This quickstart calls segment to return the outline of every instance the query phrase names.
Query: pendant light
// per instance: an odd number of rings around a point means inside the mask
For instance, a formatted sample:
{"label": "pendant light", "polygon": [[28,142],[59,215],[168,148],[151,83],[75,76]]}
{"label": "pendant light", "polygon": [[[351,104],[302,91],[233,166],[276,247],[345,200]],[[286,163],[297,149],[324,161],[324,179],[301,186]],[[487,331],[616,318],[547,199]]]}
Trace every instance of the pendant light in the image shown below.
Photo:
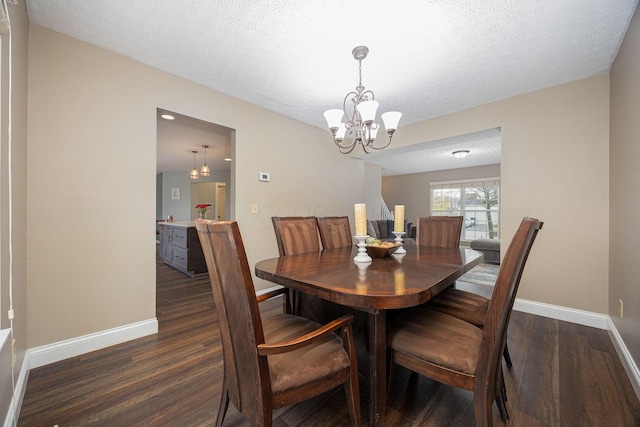
{"label": "pendant light", "polygon": [[210,170],[206,163],[206,149],[210,147],[207,145],[202,145],[202,146],[204,149],[204,163],[200,171],[200,174],[204,177],[206,177],[210,175]]}
{"label": "pendant light", "polygon": [[192,152],[194,156],[194,165],[192,171],[191,169],[190,178],[193,180],[195,180],[199,179],[199,175],[198,170],[197,170],[195,165],[196,159],[195,157],[198,152],[199,151],[192,151]]}

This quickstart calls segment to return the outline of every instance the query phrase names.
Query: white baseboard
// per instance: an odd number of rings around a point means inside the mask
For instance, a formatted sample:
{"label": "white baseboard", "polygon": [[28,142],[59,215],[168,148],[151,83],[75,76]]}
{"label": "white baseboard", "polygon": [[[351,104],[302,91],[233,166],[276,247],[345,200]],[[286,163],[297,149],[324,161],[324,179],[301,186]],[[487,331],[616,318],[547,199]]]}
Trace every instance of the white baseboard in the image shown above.
{"label": "white baseboard", "polygon": [[15,385],[15,389],[11,400],[10,407],[4,422],[4,427],[15,427],[19,418],[20,410],[26,389],[29,372],[29,355],[26,354],[23,362],[22,367]]}
{"label": "white baseboard", "polygon": [[555,319],[602,329],[607,329],[607,320],[609,316],[602,314],[596,313],[544,303],[516,298],[514,305],[513,310]]}
{"label": "white baseboard", "polygon": [[99,332],[30,349],[27,352],[30,362],[29,369],[33,369],[39,367],[110,346],[145,336],[153,334],[158,332],[158,322],[156,318],[147,320]]}
{"label": "white baseboard", "polygon": [[612,338],[613,343],[625,369],[635,392],[640,400],[640,371],[632,356],[628,350],[622,338],[610,317],[608,317],[607,327],[609,334]]}

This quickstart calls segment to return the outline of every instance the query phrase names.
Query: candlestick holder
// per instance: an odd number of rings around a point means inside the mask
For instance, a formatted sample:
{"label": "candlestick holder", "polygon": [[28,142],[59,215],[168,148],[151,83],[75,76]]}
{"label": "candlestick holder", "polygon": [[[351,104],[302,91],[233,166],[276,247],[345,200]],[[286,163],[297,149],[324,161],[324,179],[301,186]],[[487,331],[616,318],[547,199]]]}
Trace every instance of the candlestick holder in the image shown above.
{"label": "candlestick holder", "polygon": [[[399,232],[393,231],[393,233],[396,237],[395,238],[395,242],[400,243],[404,242],[403,241],[401,237],[404,233],[405,232]],[[398,254],[406,254],[406,250],[402,246],[396,250],[395,253]]]}
{"label": "candlestick holder", "polygon": [[365,240],[370,236],[367,235],[363,236],[353,236],[357,240],[358,254],[354,258],[354,262],[366,263],[371,262],[372,258],[367,254]]}

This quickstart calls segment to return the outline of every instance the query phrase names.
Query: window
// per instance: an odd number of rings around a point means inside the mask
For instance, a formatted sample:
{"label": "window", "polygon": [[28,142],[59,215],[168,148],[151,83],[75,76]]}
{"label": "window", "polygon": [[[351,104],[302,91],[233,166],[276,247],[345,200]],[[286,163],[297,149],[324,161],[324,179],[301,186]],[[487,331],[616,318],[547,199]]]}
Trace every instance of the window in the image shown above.
{"label": "window", "polygon": [[465,181],[430,182],[430,196],[431,216],[464,216],[464,226],[461,241],[471,241],[477,239],[499,239],[499,218],[500,178],[489,178]]}

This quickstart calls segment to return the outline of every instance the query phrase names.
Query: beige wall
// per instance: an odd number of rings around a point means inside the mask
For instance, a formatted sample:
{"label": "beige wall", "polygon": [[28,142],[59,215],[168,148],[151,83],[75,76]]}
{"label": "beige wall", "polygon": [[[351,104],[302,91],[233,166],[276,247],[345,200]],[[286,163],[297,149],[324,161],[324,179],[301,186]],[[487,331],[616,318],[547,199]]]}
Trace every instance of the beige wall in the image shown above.
{"label": "beige wall", "polygon": [[522,280],[518,297],[531,300],[600,313],[608,313],[608,252],[609,154],[608,150],[609,80],[607,74],[489,104],[404,127],[394,137],[395,147],[413,144],[499,127],[502,133],[501,189],[502,193],[501,228],[503,239],[512,236],[523,216],[534,216],[544,221],[544,227],[537,239]]}
{"label": "beige wall", "polygon": [[[327,215],[352,214],[353,202],[365,198],[365,163],[337,153],[328,132],[267,111],[209,89],[35,25],[31,25],[29,47],[29,109],[28,192],[28,346],[34,347],[155,317],[155,284],[156,108],[162,108],[236,130],[234,177],[236,218],[240,225],[251,266],[262,258],[278,256],[270,216],[275,215]],[[271,183],[258,182],[258,172],[271,172]],[[258,203],[259,215],[250,215],[251,203]],[[260,282],[257,287],[267,287],[273,284]]]}
{"label": "beige wall", "polygon": [[[610,275],[609,304],[610,316],[635,361],[640,361],[640,224],[637,218],[640,211],[640,129],[638,125],[638,115],[640,111],[640,13],[637,9],[611,71],[610,166],[610,217]],[[619,299],[624,300],[624,318],[619,317]]]}
{"label": "beige wall", "polygon": [[[7,378],[7,373],[11,372],[15,382],[23,365],[27,344],[27,289],[26,285],[27,233],[26,211],[27,203],[27,63],[28,19],[25,3],[20,1],[18,5],[8,4],[12,27],[12,112],[11,116],[12,132],[11,163],[12,185],[12,244],[13,260],[12,264],[13,288],[12,296],[15,315],[13,323],[13,331],[16,342],[16,363],[13,371],[9,359],[0,366],[1,377],[3,381],[0,385],[0,421],[7,411],[12,394],[11,381],[4,383]],[[10,328],[10,323],[7,317],[10,302],[9,289],[9,189],[8,98],[9,88],[8,69],[3,69],[2,78],[2,97],[0,127],[2,134],[0,152],[0,221],[1,225],[0,232],[0,328]],[[8,37],[4,34],[2,47],[3,57],[8,59]]]}
{"label": "beige wall", "polygon": [[482,166],[402,175],[392,176],[382,178],[382,196],[391,209],[397,204],[405,204],[405,218],[410,222],[417,225],[417,216],[430,216],[429,183],[464,179],[487,178],[500,177],[500,165],[489,165]]}

